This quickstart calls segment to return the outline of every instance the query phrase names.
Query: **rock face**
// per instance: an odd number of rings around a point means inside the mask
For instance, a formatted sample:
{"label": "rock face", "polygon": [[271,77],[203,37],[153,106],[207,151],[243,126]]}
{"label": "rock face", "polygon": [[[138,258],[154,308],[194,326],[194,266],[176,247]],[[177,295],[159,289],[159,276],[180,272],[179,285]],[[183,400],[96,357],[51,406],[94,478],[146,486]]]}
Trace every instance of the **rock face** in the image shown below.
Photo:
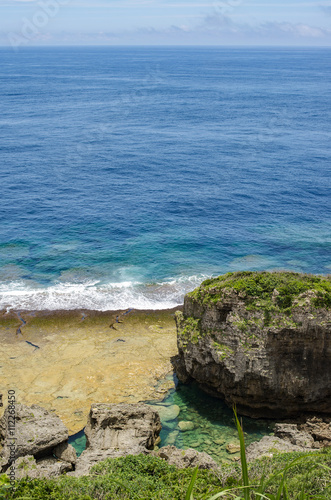
{"label": "rock face", "polygon": [[154,448],[157,439],[161,430],[161,424],[159,415],[154,409],[147,405],[143,404],[96,404],[91,407],[85,432],[87,440],[87,445],[86,449],[77,460],[76,467],[75,476],[79,476],[88,474],[91,467],[96,463],[107,458],[111,458],[133,454],[146,453]]}
{"label": "rock face", "polygon": [[36,479],[46,478],[48,479],[57,477],[65,473],[72,471],[72,466],[69,462],[59,461],[53,457],[47,457],[43,459],[37,460],[32,456],[26,456],[24,457],[20,457],[16,462],[16,469],[15,478],[18,480],[25,478]]}
{"label": "rock face", "polygon": [[246,454],[247,461],[251,461],[265,457],[272,457],[276,453],[296,452],[311,451],[311,449],[292,444],[291,442],[285,439],[282,439],[276,436],[265,436],[259,441],[253,443],[247,447]]}
{"label": "rock face", "polygon": [[[15,461],[18,472],[28,471],[33,472],[33,477],[53,477],[60,474],[64,471],[72,470],[76,459],[76,453],[72,446],[68,444],[68,430],[56,415],[36,405],[28,406],[20,404],[15,404],[15,428],[12,427],[9,410],[7,408],[0,422],[1,471],[6,471],[11,463]],[[21,465],[19,470],[17,463]],[[58,460],[52,456],[55,455]],[[20,457],[25,458],[21,460]]]}
{"label": "rock face", "polygon": [[204,282],[197,290],[185,296],[184,311],[176,313],[178,354],[173,362],[178,378],[184,383],[191,379],[195,379],[205,391],[222,398],[232,407],[235,403],[240,413],[255,417],[284,418],[306,412],[331,414],[331,279],[295,273],[245,273],[232,273]]}
{"label": "rock face", "polygon": [[292,423],[276,423],[274,430],[274,436],[264,436],[259,442],[255,442],[248,446],[247,450],[247,459],[250,461],[267,456],[272,457],[275,452],[312,451],[331,445],[331,418],[320,418],[314,417],[308,419],[303,423],[294,424]]}
{"label": "rock face", "polygon": [[170,465],[174,465],[178,468],[182,468],[197,467],[197,465],[199,469],[217,469],[218,465],[207,453],[203,452],[199,452],[193,449],[181,450],[173,446],[166,446],[155,452],[153,454],[167,461]]}

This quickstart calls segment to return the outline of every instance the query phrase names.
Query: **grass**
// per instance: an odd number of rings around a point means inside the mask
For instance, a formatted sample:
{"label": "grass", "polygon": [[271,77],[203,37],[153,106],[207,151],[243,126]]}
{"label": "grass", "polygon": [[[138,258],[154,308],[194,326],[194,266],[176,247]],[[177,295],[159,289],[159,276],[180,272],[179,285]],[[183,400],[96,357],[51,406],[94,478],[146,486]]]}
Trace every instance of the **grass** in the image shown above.
{"label": "grass", "polygon": [[[267,499],[272,500],[288,500],[331,499],[331,449],[316,454],[297,454],[293,458],[293,454],[280,455],[276,461],[271,460],[272,468],[267,469],[267,463],[265,462],[261,471],[259,461],[255,461],[259,473],[252,467],[250,480],[246,455],[244,434],[235,410],[234,409],[235,420],[240,442],[241,476],[241,486],[236,485],[231,488],[223,488],[217,493],[211,496],[205,496],[203,500],[216,500],[220,498],[233,498],[239,500]],[[194,500],[193,491],[198,475],[197,467],[194,472],[186,495],[185,500]],[[327,457],[328,466],[321,459],[322,453]],[[281,467],[275,466],[280,459]]]}
{"label": "grass", "polygon": [[[226,290],[233,289],[249,306],[258,307],[275,306],[282,310],[286,310],[292,307],[294,299],[311,289],[314,293],[314,296],[311,301],[316,308],[331,308],[331,277],[318,276],[291,272],[242,272],[228,273],[217,278],[206,280],[196,289],[187,295],[196,300],[201,304],[216,303],[222,299],[226,294]],[[277,290],[277,294],[273,297],[274,290]]]}

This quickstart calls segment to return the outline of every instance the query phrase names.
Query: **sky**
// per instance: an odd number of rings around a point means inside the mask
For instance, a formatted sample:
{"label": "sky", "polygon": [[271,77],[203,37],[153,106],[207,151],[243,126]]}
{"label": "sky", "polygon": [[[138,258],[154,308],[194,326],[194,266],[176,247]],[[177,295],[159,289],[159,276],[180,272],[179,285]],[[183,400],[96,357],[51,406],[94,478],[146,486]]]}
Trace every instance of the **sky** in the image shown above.
{"label": "sky", "polygon": [[253,0],[0,0],[0,44],[16,47],[32,45],[185,45],[318,46],[331,46],[331,0],[327,1],[273,0],[269,1]]}

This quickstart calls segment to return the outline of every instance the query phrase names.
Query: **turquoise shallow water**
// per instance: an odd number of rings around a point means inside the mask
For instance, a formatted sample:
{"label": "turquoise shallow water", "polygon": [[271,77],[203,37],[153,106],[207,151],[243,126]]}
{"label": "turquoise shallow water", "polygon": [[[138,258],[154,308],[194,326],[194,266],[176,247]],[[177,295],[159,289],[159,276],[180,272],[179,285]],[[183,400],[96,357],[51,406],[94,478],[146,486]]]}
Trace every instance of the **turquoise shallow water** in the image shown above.
{"label": "turquoise shallow water", "polygon": [[[169,445],[173,445],[181,449],[191,448],[208,453],[218,462],[230,462],[239,457],[239,452],[233,454],[228,452],[226,448],[229,443],[238,444],[238,435],[235,426],[233,412],[220,400],[206,394],[198,388],[195,384],[185,385],[179,383],[176,390],[171,390],[163,401],[152,401],[148,402],[160,412],[162,426],[160,447]],[[260,439],[265,435],[272,433],[272,422],[260,419],[255,420],[246,417],[242,419],[246,445]],[[81,432],[70,438],[70,442],[75,448],[78,454],[85,449],[86,444],[85,433]],[[182,431],[180,422],[190,422],[191,430]],[[169,412],[177,415],[170,420],[162,418],[162,414],[169,417]]]}
{"label": "turquoise shallow water", "polygon": [[0,48],[0,86],[2,109],[0,119],[1,189],[0,212],[0,308],[39,309],[71,309],[81,307],[100,310],[124,308],[166,308],[182,303],[184,295],[206,277],[240,269],[288,269],[318,273],[330,273],[330,90],[331,51],[327,49],[155,48],[133,47],[119,48],[86,47],[82,48],[26,48],[16,52]]}
{"label": "turquoise shallow water", "polygon": [[[192,448],[202,452],[206,452],[218,462],[230,461],[239,456],[239,452],[235,453],[229,453],[226,448],[230,443],[239,444],[238,435],[234,421],[233,411],[225,405],[222,401],[206,394],[194,384],[187,385],[179,384],[176,390],[171,390],[166,398],[155,406],[162,408],[165,404],[168,409],[174,408],[174,405],[178,406],[180,411],[178,416],[171,421],[162,420],[161,442],[159,446],[173,445],[181,449]],[[242,420],[246,445],[260,439],[265,435],[272,433],[272,422],[263,419],[256,420],[245,417]],[[181,422],[191,422],[192,429],[182,431]]]}

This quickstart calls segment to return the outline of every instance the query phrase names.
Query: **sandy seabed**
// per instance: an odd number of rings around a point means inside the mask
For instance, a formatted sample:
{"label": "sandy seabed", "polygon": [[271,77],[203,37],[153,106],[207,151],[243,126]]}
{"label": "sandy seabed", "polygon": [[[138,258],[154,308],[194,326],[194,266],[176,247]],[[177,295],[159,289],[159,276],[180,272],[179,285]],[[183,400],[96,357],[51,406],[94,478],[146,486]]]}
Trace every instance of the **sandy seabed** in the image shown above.
{"label": "sandy seabed", "polygon": [[85,310],[65,311],[9,312],[1,311],[0,316],[0,391],[4,406],[0,410],[0,417],[6,404],[8,390],[15,390],[17,402],[30,405],[37,404],[55,412],[63,420],[71,435],[85,427],[88,412],[92,403],[103,402],[111,403],[126,402],[137,402],[163,396],[173,383],[163,379],[172,370],[170,358],[177,353],[176,338],[176,328],[174,318],[176,308],[171,310],[151,311],[140,311],[136,310],[99,312]]}

